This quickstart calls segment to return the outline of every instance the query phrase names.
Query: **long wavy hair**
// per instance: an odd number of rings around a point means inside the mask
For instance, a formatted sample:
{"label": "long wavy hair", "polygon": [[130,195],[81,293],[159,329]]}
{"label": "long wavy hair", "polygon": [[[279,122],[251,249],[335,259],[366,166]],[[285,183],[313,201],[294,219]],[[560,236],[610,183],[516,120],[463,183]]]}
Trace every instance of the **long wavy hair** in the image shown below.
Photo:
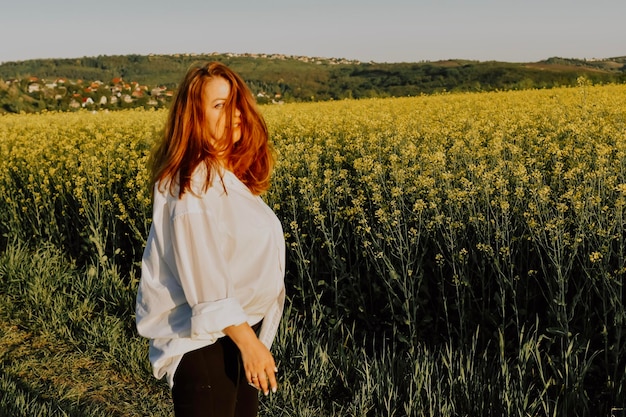
{"label": "long wavy hair", "polygon": [[[268,137],[268,130],[264,119],[260,113],[255,99],[247,85],[239,75],[220,62],[210,62],[205,64],[192,66],[185,75],[177,91],[170,109],[161,140],[155,147],[150,157],[149,168],[152,175],[152,184],[158,182],[162,191],[167,185],[171,194],[179,184],[179,198],[187,191],[192,192],[191,181],[192,176],[199,164],[205,164],[207,174],[204,191],[211,185],[212,175],[219,172],[220,160],[257,196],[269,189],[271,172],[274,164],[274,156]],[[211,141],[205,113],[205,97],[204,92],[206,84],[216,77],[221,77],[230,83],[230,94],[224,106],[224,136],[216,141]],[[237,108],[241,114],[241,139],[232,143],[232,121]]]}

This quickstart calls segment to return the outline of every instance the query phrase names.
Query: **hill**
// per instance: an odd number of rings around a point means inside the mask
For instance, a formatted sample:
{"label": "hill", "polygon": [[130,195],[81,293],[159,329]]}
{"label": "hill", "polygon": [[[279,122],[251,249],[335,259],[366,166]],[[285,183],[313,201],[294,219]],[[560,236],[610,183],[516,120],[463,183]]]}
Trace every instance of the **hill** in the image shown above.
{"label": "hill", "polygon": [[38,59],[0,64],[0,112],[34,112],[44,110],[69,110],[83,107],[92,108],[157,107],[166,106],[180,79],[190,65],[198,61],[217,60],[225,63],[240,73],[247,81],[260,103],[295,101],[335,100],[349,98],[405,96],[439,93],[446,91],[482,91],[541,88],[575,85],[579,76],[583,76],[593,83],[621,83],[626,81],[626,56],[589,61],[576,59],[554,58],[534,63],[485,62],[461,60],[409,63],[383,63],[351,61],[344,59],[261,54],[214,54],[135,55],[87,57],[66,59]]}

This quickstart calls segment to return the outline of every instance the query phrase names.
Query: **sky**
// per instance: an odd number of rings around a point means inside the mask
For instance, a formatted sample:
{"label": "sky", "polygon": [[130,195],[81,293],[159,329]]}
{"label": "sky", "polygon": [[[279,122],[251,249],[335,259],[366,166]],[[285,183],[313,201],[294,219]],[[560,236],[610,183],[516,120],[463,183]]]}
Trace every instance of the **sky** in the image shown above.
{"label": "sky", "polygon": [[358,60],[364,62],[415,62],[451,59],[465,59],[481,61],[534,62],[553,57],[592,59],[626,56],[626,0],[305,0],[43,0],[15,1],[9,5],[0,2],[0,63],[42,58],[74,58],[104,55],[200,53],[260,53]]}

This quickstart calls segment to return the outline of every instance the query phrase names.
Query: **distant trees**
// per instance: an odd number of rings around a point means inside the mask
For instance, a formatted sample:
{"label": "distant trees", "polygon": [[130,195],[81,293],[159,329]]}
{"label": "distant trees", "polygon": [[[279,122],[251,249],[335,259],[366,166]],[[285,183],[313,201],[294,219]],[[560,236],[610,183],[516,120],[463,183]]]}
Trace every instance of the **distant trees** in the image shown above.
{"label": "distant trees", "polygon": [[[236,70],[245,78],[260,104],[294,101],[315,101],[429,94],[451,91],[479,91],[545,88],[574,85],[579,76],[584,75],[593,83],[626,83],[626,57],[614,58],[611,62],[570,60],[555,58],[531,65],[521,64],[456,60],[436,62],[404,63],[363,63],[352,61],[303,57],[222,54],[200,55],[185,54],[144,56],[134,54],[123,56],[106,56],[9,62],[0,65],[0,112],[40,111],[44,109],[69,110],[81,108],[110,109],[134,107],[167,107],[170,96],[164,93],[173,91],[189,66],[196,62],[214,60],[222,61]],[[120,85],[112,81],[116,79],[129,80]],[[55,82],[61,79],[68,81],[62,84]]]}

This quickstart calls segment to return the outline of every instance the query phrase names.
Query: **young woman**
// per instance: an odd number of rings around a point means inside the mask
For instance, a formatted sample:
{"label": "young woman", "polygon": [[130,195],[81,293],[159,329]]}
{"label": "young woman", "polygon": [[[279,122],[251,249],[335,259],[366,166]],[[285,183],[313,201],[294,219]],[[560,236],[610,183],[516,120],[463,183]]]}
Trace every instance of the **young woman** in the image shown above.
{"label": "young woman", "polygon": [[258,110],[253,96],[240,76],[224,65],[215,62],[191,68],[183,79],[170,109],[163,137],[152,154],[150,167],[154,184],[153,220],[142,260],[142,273],[137,295],[136,322],[139,334],[150,339],[150,358],[156,378],[166,377],[171,388],[176,416],[257,416],[259,390],[266,395],[277,388],[275,361],[269,349],[277,331],[284,304],[284,276],[285,242],[280,222],[259,195],[268,189],[273,160],[265,122]]}

